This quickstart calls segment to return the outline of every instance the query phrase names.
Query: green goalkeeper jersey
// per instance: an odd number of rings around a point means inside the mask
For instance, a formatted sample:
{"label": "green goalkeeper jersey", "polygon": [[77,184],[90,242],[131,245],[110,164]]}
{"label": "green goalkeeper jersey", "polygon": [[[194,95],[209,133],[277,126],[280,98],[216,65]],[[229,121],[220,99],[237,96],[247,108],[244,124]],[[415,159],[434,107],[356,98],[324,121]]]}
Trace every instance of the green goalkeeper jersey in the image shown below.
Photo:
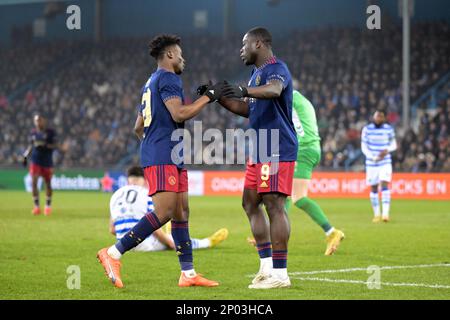
{"label": "green goalkeeper jersey", "polygon": [[293,121],[294,125],[297,135],[299,150],[309,148],[320,148],[320,140],[319,133],[315,111],[314,107],[309,100],[296,90],[293,90]]}

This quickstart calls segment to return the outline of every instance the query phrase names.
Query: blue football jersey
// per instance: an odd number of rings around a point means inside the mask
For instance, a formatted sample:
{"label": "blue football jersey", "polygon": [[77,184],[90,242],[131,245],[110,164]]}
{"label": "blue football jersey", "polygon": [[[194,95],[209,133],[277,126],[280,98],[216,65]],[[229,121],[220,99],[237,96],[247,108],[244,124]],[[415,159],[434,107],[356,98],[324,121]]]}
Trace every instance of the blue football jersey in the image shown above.
{"label": "blue football jersey", "polygon": [[31,161],[36,164],[40,166],[47,167],[53,167],[53,161],[52,157],[53,153],[53,149],[46,146],[55,143],[56,139],[56,135],[53,129],[48,128],[42,131],[38,131],[37,129],[33,129],[30,134],[29,140],[32,145]]}
{"label": "blue football jersey", "polygon": [[[172,133],[178,129],[184,129],[184,122],[178,123],[173,120],[169,111],[165,105],[165,101],[174,98],[180,98],[184,103],[184,98],[181,78],[174,73],[161,69],[159,69],[150,76],[142,91],[142,100],[138,110],[144,119],[144,137],[141,143],[140,151],[141,157],[141,166],[145,167],[157,165],[174,164],[181,168],[183,167],[183,151],[182,146],[183,136],[178,134],[172,140]],[[180,146],[173,153],[177,156],[172,159],[172,152],[176,145]]]}
{"label": "blue football jersey", "polygon": [[[264,85],[273,80],[280,81],[283,85],[283,89],[281,94],[278,98],[270,99],[263,99],[249,98],[249,119],[250,127],[258,132],[257,137],[256,150],[260,151],[256,154],[251,155],[251,162],[258,163],[266,162],[266,159],[261,159],[261,156],[265,157],[269,157],[274,161],[296,161],[297,156],[298,144],[296,133],[292,119],[292,110],[293,92],[292,79],[289,71],[285,63],[274,57],[272,57],[260,67],[253,70],[251,78],[248,84],[249,87],[255,87]],[[272,129],[278,129],[279,141],[278,150],[272,147]],[[266,135],[263,129],[268,130]]]}

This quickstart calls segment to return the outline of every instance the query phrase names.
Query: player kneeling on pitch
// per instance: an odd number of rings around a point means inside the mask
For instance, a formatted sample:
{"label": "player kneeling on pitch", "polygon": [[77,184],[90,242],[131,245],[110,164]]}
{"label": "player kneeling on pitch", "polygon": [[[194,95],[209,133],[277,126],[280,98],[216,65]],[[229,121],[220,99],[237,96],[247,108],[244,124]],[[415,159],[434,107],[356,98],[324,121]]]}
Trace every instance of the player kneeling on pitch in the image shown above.
{"label": "player kneeling on pitch", "polygon": [[[148,196],[148,190],[144,175],[143,169],[137,166],[129,167],[127,174],[128,178],[128,185],[120,188],[112,195],[110,202],[110,213],[111,217],[110,224],[110,232],[116,236],[118,241],[130,230],[134,227],[145,214],[154,210],[152,198]],[[145,252],[158,251],[170,249],[175,250],[175,244],[169,230],[171,228],[166,228],[166,232],[161,229],[155,231],[135,248],[132,250]],[[228,235],[228,229],[222,228],[209,237],[202,239],[191,238],[192,248],[197,249],[211,248],[217,245],[226,239]],[[167,223],[166,226],[171,226]]]}

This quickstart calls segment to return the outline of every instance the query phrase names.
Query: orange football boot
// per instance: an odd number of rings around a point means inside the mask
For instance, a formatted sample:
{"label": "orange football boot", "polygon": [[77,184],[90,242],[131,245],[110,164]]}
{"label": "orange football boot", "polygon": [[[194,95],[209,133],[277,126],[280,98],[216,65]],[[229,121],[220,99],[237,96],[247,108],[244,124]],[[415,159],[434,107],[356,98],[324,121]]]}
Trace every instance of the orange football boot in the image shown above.
{"label": "orange football boot", "polygon": [[52,209],[51,207],[47,206],[46,206],[44,210],[44,215],[47,216],[51,215]]}
{"label": "orange football boot", "polygon": [[34,207],[32,211],[32,214],[35,215],[40,215],[41,213],[40,207]]}
{"label": "orange football boot", "polygon": [[194,277],[190,278],[186,276],[182,271],[181,273],[178,285],[180,287],[200,286],[205,287],[214,287],[219,285],[219,283],[215,281],[209,280],[205,278],[200,274],[198,274]]}
{"label": "orange football boot", "polygon": [[109,256],[107,252],[108,248],[102,248],[97,254],[97,258],[98,260],[102,265],[108,278],[116,288],[121,288],[124,286],[121,279],[120,274],[121,263],[120,260],[113,259],[113,258]]}

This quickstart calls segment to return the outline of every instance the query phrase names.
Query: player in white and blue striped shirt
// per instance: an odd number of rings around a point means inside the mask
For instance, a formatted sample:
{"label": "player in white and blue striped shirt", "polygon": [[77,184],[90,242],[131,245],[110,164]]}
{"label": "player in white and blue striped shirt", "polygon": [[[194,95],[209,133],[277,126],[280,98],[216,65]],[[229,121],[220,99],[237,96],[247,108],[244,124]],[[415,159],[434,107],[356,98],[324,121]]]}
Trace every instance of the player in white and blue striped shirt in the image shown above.
{"label": "player in white and blue striped shirt", "polygon": [[[120,239],[139,222],[139,220],[154,209],[152,198],[148,196],[148,190],[142,168],[134,166],[128,169],[127,175],[128,185],[122,187],[113,194],[110,201],[110,232],[115,235],[118,240]],[[157,251],[169,249],[175,249],[173,238],[169,231],[165,228],[161,228],[154,232],[133,249],[136,251]],[[210,248],[215,246],[227,238],[228,232],[227,228],[222,228],[209,237],[201,239],[191,238],[192,248],[197,249]]]}
{"label": "player in white and blue striped shirt", "polygon": [[[387,124],[384,111],[378,110],[373,114],[373,122],[365,126],[362,131],[361,138],[361,148],[366,158],[365,164],[366,166],[366,183],[371,186],[370,198],[374,214],[373,222],[389,222],[389,212],[391,199],[391,195],[389,187],[392,177],[392,161],[390,153],[396,150],[397,146],[395,138],[395,134],[392,126]],[[382,214],[380,214],[379,193],[379,187],[381,184]]]}

